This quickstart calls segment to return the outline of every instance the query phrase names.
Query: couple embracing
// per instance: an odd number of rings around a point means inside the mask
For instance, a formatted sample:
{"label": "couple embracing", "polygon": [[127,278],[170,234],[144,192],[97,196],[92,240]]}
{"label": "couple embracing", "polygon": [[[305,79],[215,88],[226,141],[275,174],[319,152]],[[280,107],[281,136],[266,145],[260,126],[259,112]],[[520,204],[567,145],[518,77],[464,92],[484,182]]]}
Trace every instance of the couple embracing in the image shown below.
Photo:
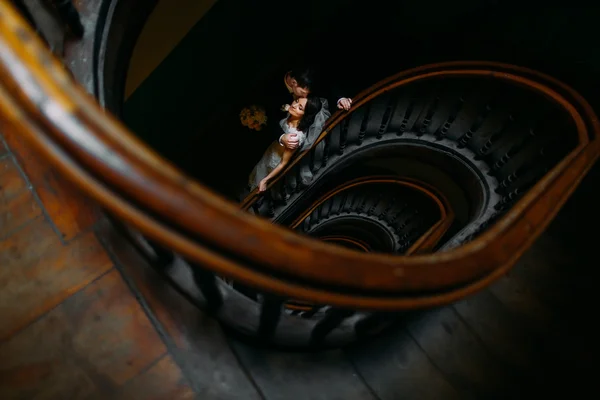
{"label": "couple embracing", "polygon": [[[284,83],[289,96],[287,101],[292,100],[291,104],[282,105],[282,111],[287,111],[287,115],[280,120],[278,128],[279,140],[275,140],[268,148],[250,175],[248,184],[251,191],[257,188],[264,193],[270,180],[274,178],[289,162],[296,151],[300,149],[306,149],[311,146],[320,134],[327,120],[331,116],[327,99],[321,98],[311,92],[314,86],[314,71],[309,67],[293,69],[284,76]],[[343,97],[335,100],[338,109],[349,110],[353,100]],[[312,176],[302,176],[303,180],[309,181]]]}

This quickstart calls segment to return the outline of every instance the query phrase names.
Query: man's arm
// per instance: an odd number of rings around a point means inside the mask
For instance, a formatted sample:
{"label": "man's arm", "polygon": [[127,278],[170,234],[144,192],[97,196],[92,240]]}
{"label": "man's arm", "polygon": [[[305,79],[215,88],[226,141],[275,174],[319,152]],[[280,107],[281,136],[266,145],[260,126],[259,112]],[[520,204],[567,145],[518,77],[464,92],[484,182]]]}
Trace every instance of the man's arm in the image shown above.
{"label": "man's arm", "polygon": [[284,134],[280,136],[279,140],[279,144],[284,147],[288,150],[295,150],[298,148],[299,144],[299,140],[297,134],[293,133],[289,134]]}
{"label": "man's arm", "polygon": [[352,105],[352,100],[346,92],[337,87],[333,87],[330,91],[331,95],[329,99],[330,105],[330,110],[332,113],[339,109],[343,109],[348,111]]}

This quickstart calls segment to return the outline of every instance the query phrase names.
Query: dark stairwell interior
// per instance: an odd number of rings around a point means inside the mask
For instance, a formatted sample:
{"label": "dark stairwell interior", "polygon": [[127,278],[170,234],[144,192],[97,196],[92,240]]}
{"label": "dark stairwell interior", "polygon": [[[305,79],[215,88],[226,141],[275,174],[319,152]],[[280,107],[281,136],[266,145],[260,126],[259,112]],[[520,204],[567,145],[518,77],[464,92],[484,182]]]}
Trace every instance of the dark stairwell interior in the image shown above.
{"label": "dark stairwell interior", "polygon": [[[399,315],[331,312],[327,306],[287,302],[276,327],[261,331],[261,294],[225,280],[219,283],[229,302],[215,313],[202,286],[202,277],[178,256],[166,266],[144,242],[138,252],[113,231],[99,236],[135,287],[150,313],[167,310],[178,334],[191,344],[187,351],[175,350],[186,379],[202,398],[324,399],[529,398],[557,393],[574,398],[593,386],[594,340],[590,316],[595,306],[593,278],[595,232],[600,221],[596,208],[598,168],[594,168],[557,218],[511,272],[484,291],[447,307]],[[233,199],[271,138],[240,129],[237,113],[242,105],[263,102],[281,86],[281,74],[297,59],[309,56],[321,62],[331,81],[351,96],[400,70],[437,61],[475,59],[501,61],[534,68],[558,78],[577,89],[598,110],[600,61],[592,33],[600,9],[553,7],[518,9],[514,1],[408,2],[307,2],[300,4],[220,0],[123,106],[122,120],[154,148],[202,182]],[[544,145],[553,163],[574,145],[560,134],[570,129],[558,111],[535,105],[527,95],[515,95],[507,103],[546,135],[532,135],[513,141],[510,133],[481,154],[492,134],[469,137],[448,132],[459,154],[470,152],[467,158],[486,171],[481,180],[461,173],[461,167],[426,148],[382,148],[338,171],[332,171],[313,192],[323,194],[354,178],[383,175],[423,180],[443,192],[455,213],[455,223],[441,243],[445,243],[477,214],[489,217],[513,203],[514,184],[532,177],[516,174],[520,167],[533,161]],[[436,208],[418,193],[382,186],[344,191],[319,205],[295,227],[299,232],[360,251],[403,253],[436,219]],[[454,89],[436,92],[427,88],[415,98],[423,100],[420,120],[414,119],[407,135],[431,134],[432,140],[447,139],[438,137],[454,104],[465,100]],[[288,227],[314,203],[309,198],[294,208],[284,201],[292,194],[284,181],[271,192],[279,191],[279,209],[264,201],[253,211]],[[290,19],[296,19],[308,21],[295,56],[284,53]],[[505,90],[469,82],[469,93],[492,97]],[[469,182],[490,188],[489,213],[481,212],[480,189]],[[335,165],[338,149],[328,141],[329,166]],[[423,125],[430,109],[443,114],[431,123]],[[219,328],[197,305],[225,323]],[[329,331],[327,324],[337,318],[344,323]],[[271,343],[286,347],[285,351],[271,348]],[[501,160],[509,152],[511,164]],[[357,324],[367,314],[365,326]],[[470,231],[460,241],[470,240]],[[516,132],[529,130],[520,125]]]}
{"label": "dark stairwell interior", "polygon": [[[332,93],[332,85],[339,92],[352,96],[383,78],[405,69],[433,62],[456,60],[493,60],[529,67],[549,74],[572,86],[592,102],[597,93],[593,79],[600,63],[593,50],[592,38],[593,12],[569,7],[532,7],[515,12],[515,1],[463,2],[439,5],[435,2],[346,2],[324,6],[319,2],[306,2],[301,5],[260,2],[253,4],[228,0],[216,4],[137,91],[125,102],[123,119],[131,128],[168,158],[218,191],[235,198],[253,166],[274,137],[242,129],[237,115],[242,106],[250,104],[268,104],[268,99],[281,92],[281,76],[296,62],[309,59],[320,65],[324,83],[323,94]],[[304,23],[301,34],[287,33],[288,17],[297,15]],[[235,168],[228,168],[224,156],[235,160]],[[285,52],[288,41],[292,41],[293,51]],[[576,26],[564,27],[570,21],[577,21]],[[538,29],[529,29],[534,20]]]}
{"label": "dark stairwell interior", "polygon": [[[216,5],[139,91],[124,106],[124,121],[166,156],[216,190],[236,200],[249,171],[273,137],[241,129],[237,114],[244,105],[265,103],[281,89],[281,76],[293,63],[303,59],[316,60],[329,83],[323,93],[333,88],[351,96],[397,71],[432,62],[465,59],[499,61],[533,68],[558,78],[577,89],[594,105],[597,99],[599,59],[594,56],[591,29],[596,11],[557,6],[514,10],[517,3],[506,1],[446,3],[426,2],[400,2],[396,4],[353,2],[323,7],[313,1],[299,7],[309,11],[297,18],[310,21],[300,33],[270,35],[293,20],[298,5],[246,5],[226,1]],[[568,326],[563,315],[553,314],[551,325],[522,324],[541,305],[539,296],[555,298],[557,292],[545,285],[563,274],[551,257],[557,234],[547,233],[529,253],[513,273],[484,293],[443,309],[407,316],[386,334],[344,350],[346,360],[373,393],[356,397],[404,398],[521,397],[553,391],[540,382],[556,374],[570,382],[589,368],[584,356],[552,351],[552,336]],[[451,198],[457,217],[450,239],[481,205],[483,195],[466,182],[484,182],[492,199],[487,199],[489,220],[514,203],[534,180],[574,145],[558,112],[525,94],[501,84],[487,87],[478,82],[444,82],[402,92],[394,105],[417,109],[401,129],[418,135],[431,134],[434,142],[448,138],[456,143],[460,152],[475,153],[464,157],[477,164],[482,176],[455,178],[443,174],[460,175],[460,167],[418,148],[382,148],[339,172],[330,171],[321,187],[310,186],[314,193],[323,193],[340,183],[375,172],[424,179],[434,185],[446,186],[444,194]],[[239,302],[249,315],[239,320],[234,310],[221,310],[220,319],[239,333],[266,335],[283,347],[312,343],[329,309],[290,303],[276,330],[264,333],[259,327],[262,300],[255,291],[230,283]],[[306,194],[306,188],[297,185],[292,172],[269,192],[275,203],[263,199],[253,211],[288,226],[311,202],[293,204],[293,193]],[[267,370],[286,380],[284,372],[273,372],[276,365],[287,371],[313,367],[312,356],[294,356],[269,352],[261,354],[277,364],[262,365],[254,343],[241,352],[269,391],[279,386]],[[333,225],[334,235],[323,222],[332,215],[341,216],[342,199],[333,207],[333,199],[310,214],[313,221],[300,226],[300,231],[363,251],[368,247],[353,234],[351,243],[342,240],[345,224]],[[203,296],[189,278],[189,266],[179,260],[166,274],[182,286],[187,295],[203,306]],[[348,337],[343,330],[361,331],[343,314],[346,322],[327,334],[327,344],[334,347],[361,336]],[[542,365],[569,354],[577,372],[571,376]],[[350,141],[338,142],[334,130],[323,154],[336,167],[335,154]],[[373,133],[358,132],[368,117],[357,111],[350,120],[361,143]],[[366,332],[389,324],[390,318],[376,314]],[[391,384],[397,372],[380,377],[386,369],[410,371],[397,385]],[[589,252],[575,252],[582,273],[590,263]],[[470,239],[488,225],[474,225],[478,229],[465,233],[451,247]],[[359,214],[365,215],[366,204],[382,213],[386,202],[365,201]],[[322,391],[323,398],[345,397],[337,387]],[[389,98],[379,98],[367,113],[391,103]],[[570,217],[564,216],[549,231],[557,233]],[[294,56],[286,54],[286,42],[297,46]],[[460,121],[449,129],[442,126],[451,117]],[[468,133],[473,125],[484,126],[477,136]],[[556,385],[555,389],[570,391],[572,383]],[[223,38],[229,47],[225,51],[214,38]],[[235,169],[226,168],[228,156],[235,160]],[[535,164],[540,156],[551,164]],[[288,316],[305,317],[301,324]],[[407,244],[400,244],[394,251],[401,252]],[[219,21],[237,21],[226,26]]]}

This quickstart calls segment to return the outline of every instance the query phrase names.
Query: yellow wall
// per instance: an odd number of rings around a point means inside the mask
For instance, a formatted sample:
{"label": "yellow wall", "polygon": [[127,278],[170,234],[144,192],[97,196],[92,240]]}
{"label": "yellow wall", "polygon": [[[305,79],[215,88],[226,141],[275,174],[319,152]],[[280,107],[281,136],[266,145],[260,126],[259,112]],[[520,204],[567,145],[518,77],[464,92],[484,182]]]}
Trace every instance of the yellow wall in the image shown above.
{"label": "yellow wall", "polygon": [[132,55],[128,72],[125,91],[125,101],[130,96],[177,45],[189,31],[205,14],[217,0],[159,0],[140,34]]}

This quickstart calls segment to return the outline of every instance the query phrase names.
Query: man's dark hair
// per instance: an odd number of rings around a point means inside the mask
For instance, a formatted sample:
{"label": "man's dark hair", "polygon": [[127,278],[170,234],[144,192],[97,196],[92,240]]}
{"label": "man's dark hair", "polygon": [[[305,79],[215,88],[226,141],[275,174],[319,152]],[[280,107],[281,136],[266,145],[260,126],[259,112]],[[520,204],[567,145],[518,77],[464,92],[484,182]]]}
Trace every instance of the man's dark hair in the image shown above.
{"label": "man's dark hair", "polygon": [[314,90],[315,82],[315,78],[316,72],[313,67],[307,66],[300,66],[295,68],[290,71],[290,77],[296,80],[299,86],[302,88],[308,89],[310,91]]}

